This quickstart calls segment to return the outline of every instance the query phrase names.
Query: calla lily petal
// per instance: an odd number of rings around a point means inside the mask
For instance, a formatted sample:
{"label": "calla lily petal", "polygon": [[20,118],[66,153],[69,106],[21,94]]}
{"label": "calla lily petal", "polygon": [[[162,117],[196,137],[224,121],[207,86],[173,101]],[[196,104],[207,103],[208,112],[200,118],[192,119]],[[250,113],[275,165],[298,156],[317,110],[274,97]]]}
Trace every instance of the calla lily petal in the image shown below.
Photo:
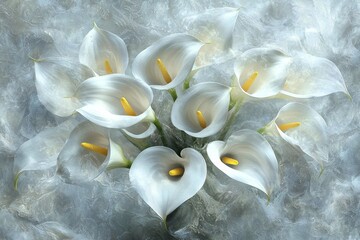
{"label": "calla lily petal", "polygon": [[72,129],[76,126],[77,122],[75,119],[69,119],[56,127],[47,129],[41,132],[33,138],[20,146],[15,155],[14,165],[15,179],[15,188],[17,188],[17,182],[19,177],[21,173],[25,171],[42,170],[50,168],[56,166],[56,162],[57,156],[69,135]]}
{"label": "calla lily petal", "polygon": [[232,47],[234,27],[240,10],[236,8],[225,7],[223,8],[219,8],[211,9],[203,13],[186,18],[183,23],[187,25],[188,32],[206,44],[201,48],[195,63],[195,68],[203,67],[213,63],[218,63],[227,59],[225,56]]}
{"label": "calla lily petal", "polygon": [[[230,100],[230,94],[231,88],[227,86],[217,83],[202,83],[194,85],[175,101],[171,114],[171,120],[174,126],[192,136],[201,138],[216,134],[224,125],[227,119]],[[197,111],[200,111],[205,122],[205,125],[202,125],[201,121],[197,115]]]}
{"label": "calla lily petal", "polygon": [[349,95],[348,91],[341,73],[335,64],[329,60],[324,58],[313,56],[309,54],[301,53],[294,57],[294,61],[291,66],[283,89],[281,93],[287,96],[297,98],[305,98],[325,96],[337,92],[343,92],[348,95]]}
{"label": "calla lily petal", "polygon": [[[240,130],[231,135],[226,142],[220,141],[215,141],[208,144],[207,149],[207,153],[210,159],[217,168],[233,179],[259,189],[269,196],[271,193],[278,180],[278,163],[275,155],[269,143],[259,133],[249,130]],[[239,162],[237,164],[228,164],[224,163],[224,157],[229,157]]]}
{"label": "calla lily petal", "polygon": [[[292,145],[317,161],[321,164],[324,162],[328,161],[328,151],[326,130],[327,126],[325,120],[313,109],[305,105],[298,103],[289,103],[280,109],[278,114],[273,121],[265,127],[265,133],[270,135],[279,136]],[[298,123],[294,127],[284,130],[282,126],[291,123]]]}
{"label": "calla lily petal", "polygon": [[288,73],[288,69],[292,61],[291,57],[278,50],[269,48],[254,48],[245,52],[236,60],[234,68],[235,74],[237,78],[237,82],[243,94],[250,97],[257,98],[268,98],[277,95],[282,89]]}
{"label": "calla lily petal", "polygon": [[[180,158],[172,149],[160,146],[154,146],[146,149],[140,153],[134,161],[129,173],[131,183],[136,189],[139,194],[144,201],[163,219],[183,203],[194,195],[200,190],[204,183],[206,178],[206,164],[204,159],[200,153],[190,148],[182,149]],[[170,170],[180,168],[183,172],[178,176],[170,176]]]}
{"label": "calla lily petal", "polygon": [[[200,42],[195,38],[189,35],[183,34],[172,34],[161,39],[137,55],[132,66],[132,70],[134,77],[145,82],[155,89],[166,90],[173,88],[182,83],[190,73],[199,50],[203,43]],[[160,66],[159,67],[158,58],[163,63],[159,65],[163,65],[164,70],[162,71]],[[171,79],[166,80],[164,75],[166,71]]]}
{"label": "calla lily petal", "polygon": [[126,46],[124,42],[121,38],[116,35],[112,33],[99,28],[95,24],[93,29],[86,35],[80,47],[79,56],[79,61],[90,68],[99,75],[103,75],[113,73],[124,73],[127,67],[128,63],[128,54]]}
{"label": "calla lily petal", "polygon": [[[82,83],[77,90],[75,95],[84,106],[76,110],[89,120],[101,126],[109,128],[126,128],[132,126],[146,118],[148,118],[153,112],[151,105],[153,98],[153,94],[150,87],[144,83],[125,75],[119,74],[113,74],[91,78]],[[121,105],[121,98],[125,98],[135,114],[132,115],[126,112],[126,109]]]}
{"label": "calla lily petal", "polygon": [[77,99],[73,97],[78,85],[89,77],[93,77],[92,71],[85,66],[67,59],[59,58],[50,58],[52,59],[35,60],[35,71],[36,79],[35,83],[39,100],[46,108],[48,110],[54,114],[63,117],[67,117],[74,113],[78,105]]}
{"label": "calla lily petal", "polygon": [[148,137],[152,134],[153,134],[156,129],[155,125],[153,123],[149,122],[141,122],[137,124],[128,128],[122,130],[127,134],[127,135],[133,138],[139,139],[143,139]]}
{"label": "calla lily petal", "polygon": [[[109,137],[108,130],[89,122],[83,122],[76,127],[72,132],[69,138],[62,149],[58,157],[57,162],[58,167],[57,172],[63,179],[64,181],[68,182],[77,183],[92,180],[104,171],[108,167],[120,166],[125,167],[130,164],[124,155],[121,146]],[[98,151],[86,149],[81,145],[84,143],[90,144],[93,146],[100,148],[105,151]]]}

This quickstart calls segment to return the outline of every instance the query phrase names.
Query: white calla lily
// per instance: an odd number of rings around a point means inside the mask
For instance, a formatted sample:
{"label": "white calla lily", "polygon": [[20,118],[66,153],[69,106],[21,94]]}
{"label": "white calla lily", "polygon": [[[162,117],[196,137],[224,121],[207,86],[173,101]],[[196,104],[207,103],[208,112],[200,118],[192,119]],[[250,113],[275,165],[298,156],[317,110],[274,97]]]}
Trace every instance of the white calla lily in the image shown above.
{"label": "white calla lily", "polygon": [[241,91],[239,94],[243,96],[255,98],[268,98],[273,97],[281,91],[285,82],[288,72],[289,67],[292,61],[292,58],[281,51],[269,48],[254,48],[243,53],[236,61],[234,67],[237,83],[237,84]]}
{"label": "white calla lily", "polygon": [[124,42],[121,38],[116,35],[112,33],[99,28],[98,28],[95,23],[93,28],[85,37],[80,47],[79,56],[79,61],[90,68],[99,75],[102,75],[114,73],[125,73],[128,63],[128,54],[126,46]]}
{"label": "white calla lily", "polygon": [[154,115],[151,105],[153,98],[153,94],[151,88],[146,84],[131,77],[121,74],[111,74],[103,76],[91,78],[82,83],[76,91],[75,96],[83,106],[76,110],[89,120],[101,126],[109,128],[125,128],[130,127],[142,121],[151,121],[154,119]]}
{"label": "white calla lily", "polygon": [[88,78],[93,77],[93,73],[90,69],[83,65],[64,58],[51,58],[45,59],[35,60],[35,74],[36,78],[35,83],[39,100],[49,111],[58,116],[65,117],[69,116],[75,112],[79,105],[77,99],[72,97],[74,94],[79,84]]}
{"label": "white calla lily", "polygon": [[278,181],[278,163],[275,155],[270,145],[262,135],[250,130],[241,130],[234,133],[228,138],[226,142],[220,141],[215,141],[208,144],[207,149],[207,153],[210,159],[217,168],[233,179],[254,187],[262,191],[269,196]]}
{"label": "white calla lily", "polygon": [[202,83],[194,85],[175,101],[171,113],[171,120],[174,126],[192,136],[202,138],[215,134],[223,127],[227,119],[230,100],[230,96],[231,88],[227,86],[217,83],[209,82],[207,83]]}
{"label": "white calla lily", "polygon": [[289,103],[280,109],[280,110],[276,117],[263,129],[261,131],[268,135],[279,136],[296,148],[300,150],[321,164],[321,168],[323,163],[324,162],[328,161],[328,151],[326,130],[327,126],[325,120],[313,109],[303,104],[297,103]]}
{"label": "white calla lily", "polygon": [[207,170],[205,161],[201,154],[195,150],[190,148],[182,149],[180,158],[172,149],[160,146],[154,146],[146,149],[140,153],[134,161],[129,173],[130,181],[141,197],[162,219],[166,220],[166,217],[184,202],[196,194],[201,188],[205,182]]}
{"label": "white calla lily", "polygon": [[305,98],[325,96],[337,92],[343,92],[348,95],[349,95],[348,91],[341,73],[335,64],[329,60],[324,58],[318,57],[303,53],[299,53],[293,57],[294,60],[289,70],[289,73],[281,93],[286,96],[297,98]]}
{"label": "white calla lily", "polygon": [[188,32],[206,44],[201,48],[195,63],[195,68],[203,67],[215,63],[220,63],[233,56],[229,50],[231,49],[233,40],[233,35],[235,24],[239,14],[240,9],[236,8],[225,7],[223,8],[219,8],[211,9],[197,15],[186,18],[183,21],[187,28]]}
{"label": "white calla lily", "polygon": [[14,163],[14,171],[15,173],[14,184],[16,190],[19,177],[23,172],[28,171],[44,170],[52,167],[56,166],[56,160],[59,153],[66,140],[70,134],[71,130],[77,125],[77,121],[72,118],[55,127],[47,129],[41,132],[33,138],[26,142],[22,144],[15,154]]}
{"label": "white calla lily", "polygon": [[124,155],[122,148],[118,143],[119,139],[112,139],[111,135],[109,135],[109,131],[106,129],[89,122],[83,122],[76,127],[71,133],[69,138],[63,147],[57,159],[57,173],[67,182],[82,182],[92,180],[108,168],[109,169],[117,167],[128,167],[132,164]]}
{"label": "white calla lily", "polygon": [[185,34],[172,34],[161,39],[138,54],[135,59],[132,66],[132,72],[135,77],[145,82],[155,89],[163,90],[167,90],[175,87],[183,82],[191,72],[194,63],[199,50],[203,44],[193,37]]}

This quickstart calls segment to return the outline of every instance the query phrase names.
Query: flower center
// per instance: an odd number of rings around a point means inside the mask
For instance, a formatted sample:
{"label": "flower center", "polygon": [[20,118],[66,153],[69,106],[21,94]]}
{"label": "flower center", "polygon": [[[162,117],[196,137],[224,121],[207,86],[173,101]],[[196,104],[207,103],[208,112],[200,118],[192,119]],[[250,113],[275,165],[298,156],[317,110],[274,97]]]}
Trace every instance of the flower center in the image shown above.
{"label": "flower center", "polygon": [[199,124],[203,129],[207,127],[207,124],[205,119],[201,111],[197,110],[199,111],[196,111],[196,113]]}
{"label": "flower center", "polygon": [[166,67],[160,58],[157,59],[157,64],[160,71],[162,75],[164,80],[167,84],[171,82],[172,80],[172,79]]}
{"label": "flower center", "polygon": [[107,156],[108,152],[108,149],[97,145],[86,142],[82,142],[81,145],[84,148],[90,151],[95,152],[101,154],[105,156]]}
{"label": "flower center", "polygon": [[301,125],[301,123],[299,122],[292,122],[288,123],[282,124],[278,126],[281,131],[284,132],[292,128],[295,128]]}
{"label": "flower center", "polygon": [[246,80],[242,86],[242,87],[245,92],[248,92],[249,88],[250,89],[258,75],[258,74],[257,70],[256,72],[252,73],[248,79]]}
{"label": "flower center", "polygon": [[238,160],[228,157],[225,156],[221,158],[221,160],[224,164],[233,166],[237,166],[239,164]]}
{"label": "flower center", "polygon": [[170,170],[169,170],[168,174],[173,177],[180,177],[182,176],[184,172],[184,168],[182,167],[176,167],[178,168],[174,168]]}
{"label": "flower center", "polygon": [[107,59],[105,59],[104,63],[105,71],[108,75],[109,74],[113,73],[113,71],[109,60]]}
{"label": "flower center", "polygon": [[135,116],[137,115],[133,108],[131,106],[125,97],[122,97],[120,100],[122,106],[126,114],[130,116]]}

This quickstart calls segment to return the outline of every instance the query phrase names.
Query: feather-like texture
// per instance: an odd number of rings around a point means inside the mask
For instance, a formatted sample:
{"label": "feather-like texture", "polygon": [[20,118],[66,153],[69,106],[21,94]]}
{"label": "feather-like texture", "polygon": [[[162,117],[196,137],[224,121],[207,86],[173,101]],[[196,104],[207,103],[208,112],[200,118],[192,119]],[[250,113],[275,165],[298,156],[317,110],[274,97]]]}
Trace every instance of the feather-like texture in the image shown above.
{"label": "feather-like texture", "polygon": [[[62,1],[44,0],[33,1],[5,0],[0,3],[0,158],[0,237],[6,239],[62,239],[66,238],[85,239],[172,239],[337,239],[360,239],[359,227],[360,159],[358,152],[360,147],[359,85],[360,39],[360,5],[358,0],[314,0],[292,1],[284,0],[226,1],[212,0],[166,1],[112,0],[84,1],[66,0]],[[39,98],[36,87],[33,61],[27,57],[39,58],[59,56],[69,58],[75,63],[79,61],[79,49],[84,38],[95,22],[102,28],[122,38],[127,45],[129,58],[126,74],[132,74],[132,63],[136,55],[162,37],[175,33],[188,33],[185,20],[203,14],[214,9],[223,7],[239,8],[239,14],[234,27],[232,53],[242,53],[253,48],[280,48],[291,56],[301,53],[326,59],[334,63],[341,73],[351,98],[344,101],[338,97],[347,98],[345,94],[339,93],[303,101],[320,113],[328,124],[329,144],[329,161],[324,163],[324,172],[320,177],[301,152],[297,152],[288,144],[272,146],[279,161],[280,186],[273,190],[271,202],[267,205],[263,194],[251,187],[234,181],[221,172],[209,170],[205,184],[198,194],[189,200],[168,217],[168,232],[159,224],[159,219],[149,212],[149,207],[138,198],[135,189],[130,183],[127,169],[114,169],[103,174],[90,183],[79,186],[59,181],[58,176],[52,177],[55,168],[25,172],[20,177],[18,194],[13,189],[15,151],[25,142],[44,130],[48,130],[66,120],[48,111]],[[234,131],[250,125],[255,130],[270,121],[285,102],[281,100],[263,100],[255,102],[248,102],[241,109],[233,126]],[[169,118],[172,102],[166,92],[154,91],[153,107],[169,136],[177,136],[171,145],[189,146],[192,142],[191,137],[184,138],[181,131],[168,131],[173,128]],[[229,60],[200,69],[190,84],[213,81],[228,85],[233,71],[234,61]],[[46,151],[48,145],[55,146],[48,136],[33,151]],[[139,153],[132,149],[123,153],[131,153],[130,161]],[[58,55],[51,55],[47,45],[52,45]],[[158,136],[156,131],[149,140],[157,142]],[[49,93],[50,98],[57,99],[54,93]],[[54,158],[46,159],[53,163]]]}

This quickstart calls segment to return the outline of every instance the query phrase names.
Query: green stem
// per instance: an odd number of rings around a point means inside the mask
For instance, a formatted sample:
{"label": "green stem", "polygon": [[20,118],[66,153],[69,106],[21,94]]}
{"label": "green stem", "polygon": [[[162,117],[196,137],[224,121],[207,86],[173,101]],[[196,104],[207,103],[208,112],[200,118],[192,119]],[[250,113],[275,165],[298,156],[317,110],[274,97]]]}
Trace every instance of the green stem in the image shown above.
{"label": "green stem", "polygon": [[168,228],[166,220],[166,219],[167,218],[163,219],[163,225],[166,231],[168,232]]}
{"label": "green stem", "polygon": [[18,189],[18,182],[19,178],[22,173],[21,171],[19,172],[15,175],[13,183],[14,187],[14,190],[17,191]]}
{"label": "green stem", "polygon": [[191,72],[185,80],[183,84],[183,89],[186,90],[190,87],[190,82],[193,77],[199,70],[200,69],[195,69],[197,70],[192,70]]}
{"label": "green stem", "polygon": [[187,78],[184,82],[183,87],[184,90],[188,89],[190,86],[190,82],[191,78]]}
{"label": "green stem", "polygon": [[177,94],[175,89],[173,88],[169,89],[168,91],[173,99],[174,103],[177,98]]}
{"label": "green stem", "polygon": [[257,132],[263,135],[264,133],[265,135],[265,127],[258,129]]}
{"label": "green stem", "polygon": [[270,195],[266,194],[267,198],[267,205],[266,203],[267,207],[270,203],[271,199],[271,195],[269,194]]}
{"label": "green stem", "polygon": [[157,117],[155,117],[155,120],[153,122],[160,134],[161,138],[162,141],[165,146],[168,146],[166,138],[161,124]]}

